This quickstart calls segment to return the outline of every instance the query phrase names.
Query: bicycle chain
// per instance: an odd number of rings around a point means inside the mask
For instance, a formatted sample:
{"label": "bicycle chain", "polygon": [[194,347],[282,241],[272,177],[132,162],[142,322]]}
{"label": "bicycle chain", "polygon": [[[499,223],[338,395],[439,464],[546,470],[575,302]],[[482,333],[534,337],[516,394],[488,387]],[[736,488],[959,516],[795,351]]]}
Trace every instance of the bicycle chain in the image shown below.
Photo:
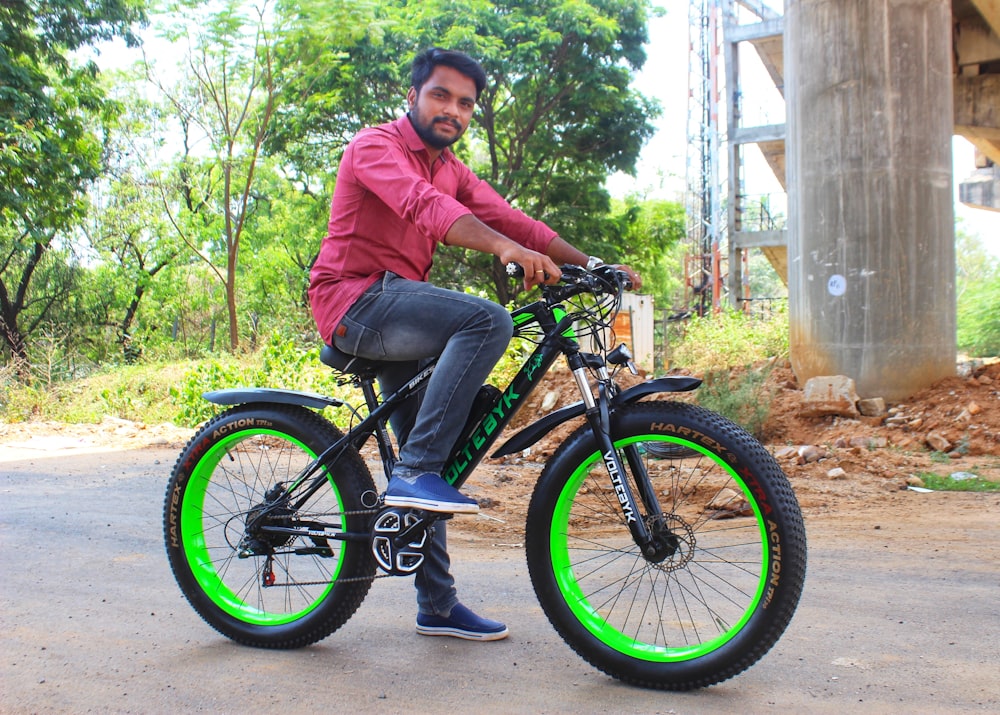
{"label": "bicycle chain", "polygon": [[294,587],[318,585],[327,585],[337,583],[346,583],[367,581],[370,582],[378,579],[391,577],[393,575],[386,573],[377,573],[369,577],[361,577],[341,578],[334,581],[312,581],[273,583],[263,588],[288,587]]}

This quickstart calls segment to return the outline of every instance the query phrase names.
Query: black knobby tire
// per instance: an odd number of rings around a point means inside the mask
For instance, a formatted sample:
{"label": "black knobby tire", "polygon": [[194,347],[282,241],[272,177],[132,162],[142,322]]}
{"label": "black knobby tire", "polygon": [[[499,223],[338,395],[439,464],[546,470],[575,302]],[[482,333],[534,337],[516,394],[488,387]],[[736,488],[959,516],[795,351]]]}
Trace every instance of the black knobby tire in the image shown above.
{"label": "black knobby tire", "polygon": [[[242,644],[270,648],[297,648],[321,640],[345,623],[358,608],[370,587],[375,568],[367,542],[311,536],[269,534],[259,538],[256,547],[246,554],[246,525],[265,506],[265,494],[279,483],[288,484],[328,446],[341,437],[341,431],[317,413],[298,406],[255,404],[234,407],[207,422],[190,441],[176,461],[168,486],[164,508],[164,533],[169,563],[183,594],[204,620],[221,633]],[[364,533],[368,525],[363,503],[373,504],[375,488],[368,468],[354,449],[346,450],[326,472],[328,480],[296,512],[286,508],[269,512],[272,525],[306,527],[315,531]]]}
{"label": "black knobby tire", "polygon": [[[642,402],[623,408],[612,416],[612,437],[635,495],[634,463],[644,464],[659,502],[660,515],[641,514],[648,524],[661,523],[664,542],[673,546],[651,559],[644,558],[628,531],[619,501],[588,425],[579,429],[559,448],[545,468],[534,491],[527,516],[526,549],[531,580],[546,615],[565,641],[584,659],[615,678],[646,687],[681,690],[707,686],[732,677],[758,661],[783,634],[799,602],[806,570],[806,539],[800,509],[785,475],[769,452],[742,428],[714,413],[686,403]],[[632,452],[633,466],[627,461],[626,452]]]}

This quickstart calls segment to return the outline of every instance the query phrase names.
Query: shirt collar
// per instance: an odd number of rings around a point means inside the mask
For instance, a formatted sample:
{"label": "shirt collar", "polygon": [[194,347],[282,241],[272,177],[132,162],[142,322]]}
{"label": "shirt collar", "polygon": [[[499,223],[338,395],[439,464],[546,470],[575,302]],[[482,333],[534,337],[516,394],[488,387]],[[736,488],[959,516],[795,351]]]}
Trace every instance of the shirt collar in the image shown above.
{"label": "shirt collar", "polygon": [[[427,149],[423,141],[417,133],[408,115],[409,114],[405,114],[395,121],[395,123],[397,129],[403,138],[409,150],[413,152],[427,152]],[[454,155],[450,148],[445,148],[440,155],[441,162],[448,162]]]}

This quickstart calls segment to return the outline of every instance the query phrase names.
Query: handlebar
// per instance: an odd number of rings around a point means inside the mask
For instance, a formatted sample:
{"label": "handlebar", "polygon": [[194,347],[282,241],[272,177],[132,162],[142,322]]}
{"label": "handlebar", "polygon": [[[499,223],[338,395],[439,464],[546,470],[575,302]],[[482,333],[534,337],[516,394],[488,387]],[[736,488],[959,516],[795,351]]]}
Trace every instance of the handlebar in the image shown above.
{"label": "handlebar", "polygon": [[[634,287],[627,273],[612,265],[601,265],[591,271],[581,266],[569,264],[560,267],[562,273],[559,284],[553,285],[540,285],[544,296],[552,302],[558,302],[585,292],[597,294],[619,294]],[[514,278],[524,278],[524,268],[517,263],[508,263],[506,267],[508,275]]]}

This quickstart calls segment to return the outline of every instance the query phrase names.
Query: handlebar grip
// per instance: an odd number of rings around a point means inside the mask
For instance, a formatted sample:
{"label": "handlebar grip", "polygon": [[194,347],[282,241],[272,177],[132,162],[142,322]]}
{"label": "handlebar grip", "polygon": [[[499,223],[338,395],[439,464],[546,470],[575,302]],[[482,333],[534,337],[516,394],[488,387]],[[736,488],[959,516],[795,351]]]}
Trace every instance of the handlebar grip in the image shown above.
{"label": "handlebar grip", "polygon": [[[525,272],[524,267],[516,263],[512,262],[507,264],[506,265],[506,272],[509,277],[514,278],[525,278]],[[545,279],[548,280],[549,274],[545,272]],[[540,274],[543,271],[539,271]]]}

